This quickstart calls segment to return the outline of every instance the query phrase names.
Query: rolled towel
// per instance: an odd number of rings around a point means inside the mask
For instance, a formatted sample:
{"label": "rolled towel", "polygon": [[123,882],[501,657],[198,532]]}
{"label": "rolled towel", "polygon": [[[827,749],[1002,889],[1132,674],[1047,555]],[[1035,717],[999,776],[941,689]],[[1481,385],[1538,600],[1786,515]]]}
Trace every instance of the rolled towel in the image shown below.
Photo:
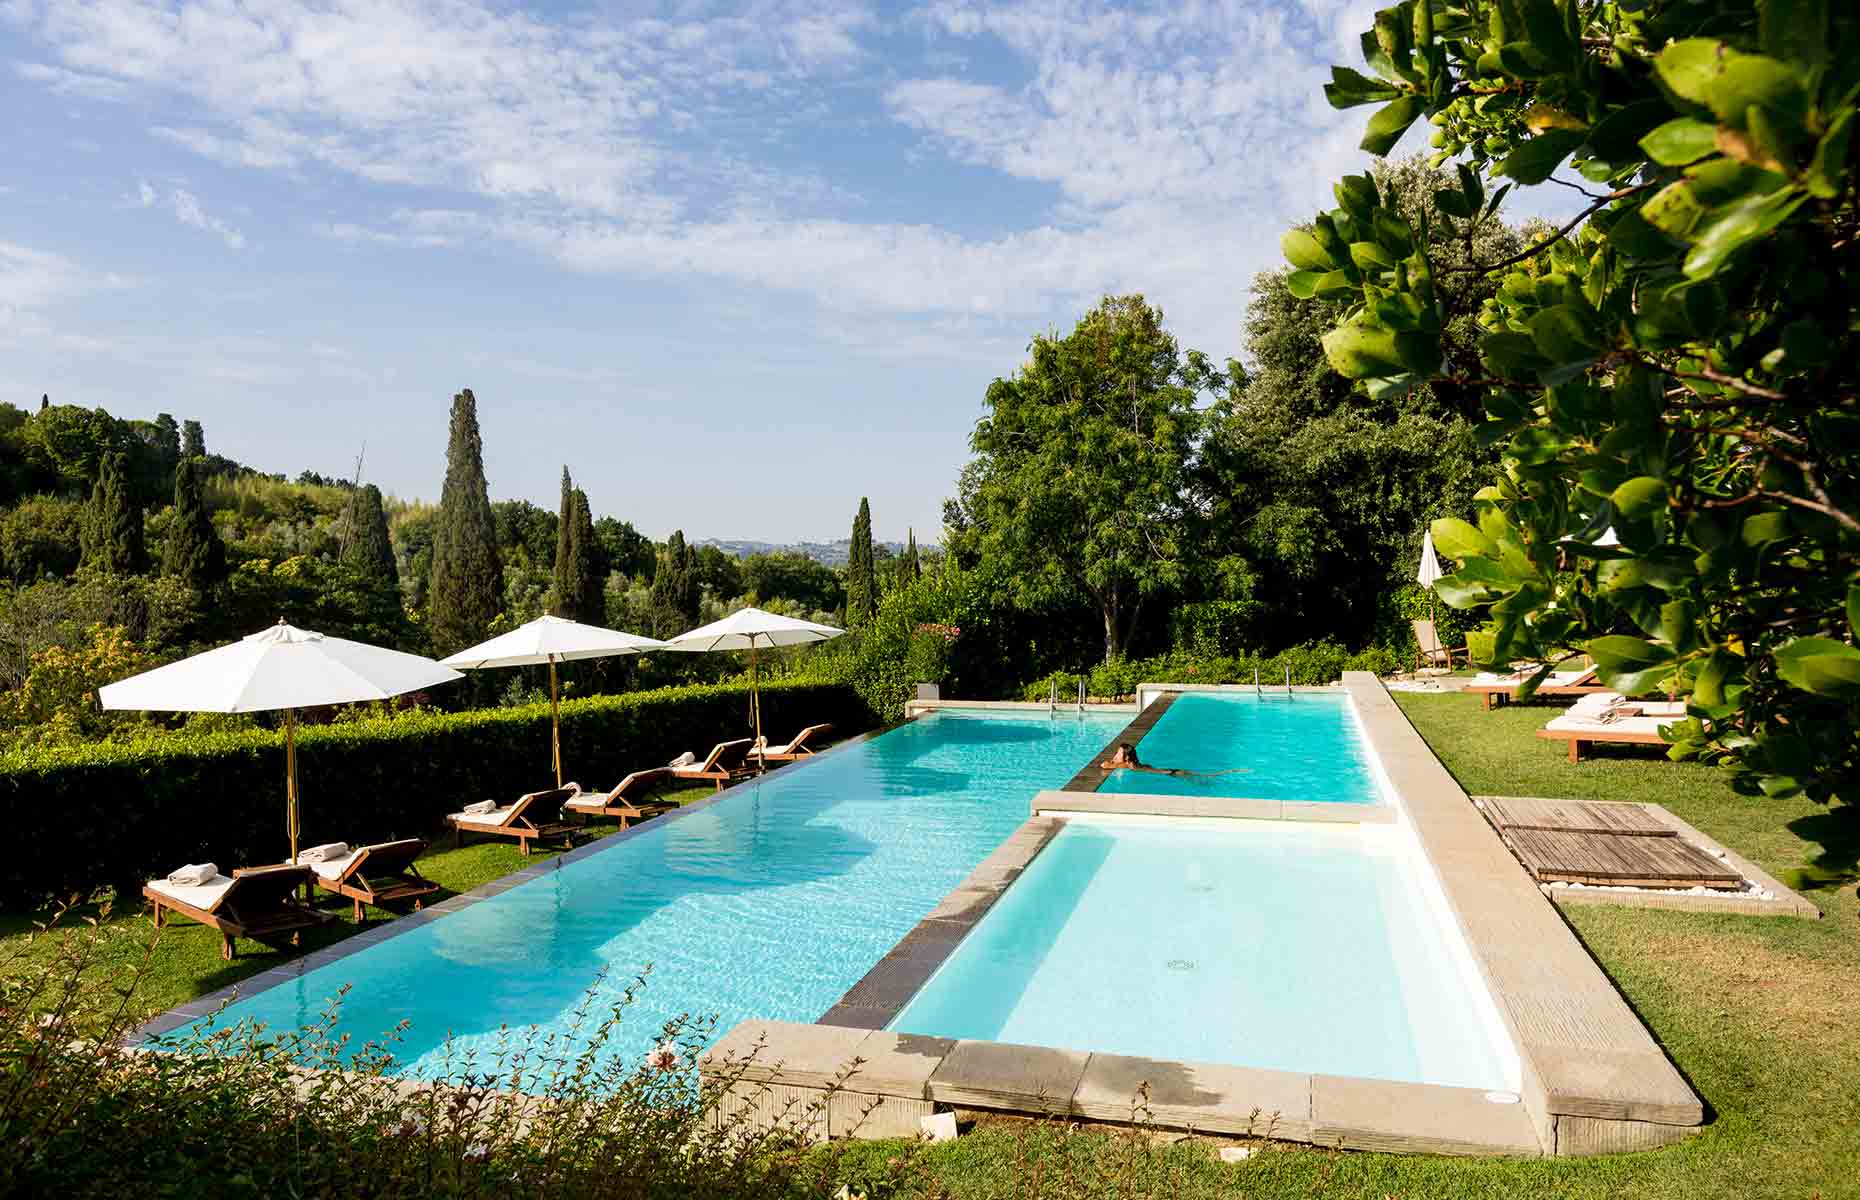
{"label": "rolled towel", "polygon": [[462,811],[467,814],[478,815],[493,813],[499,807],[494,800],[485,800],[469,804],[463,807]]}
{"label": "rolled towel", "polygon": [[218,869],[216,864],[209,862],[200,864],[190,864],[170,873],[167,880],[170,884],[178,886],[198,886],[206,883],[218,875]]}
{"label": "rolled towel", "polygon": [[332,862],[348,856],[351,850],[347,843],[336,842],[316,846],[303,850],[299,854],[299,863],[307,863]]}
{"label": "rolled towel", "polygon": [[686,751],[671,761],[669,765],[674,768],[695,765],[698,761],[697,756],[690,751]]}

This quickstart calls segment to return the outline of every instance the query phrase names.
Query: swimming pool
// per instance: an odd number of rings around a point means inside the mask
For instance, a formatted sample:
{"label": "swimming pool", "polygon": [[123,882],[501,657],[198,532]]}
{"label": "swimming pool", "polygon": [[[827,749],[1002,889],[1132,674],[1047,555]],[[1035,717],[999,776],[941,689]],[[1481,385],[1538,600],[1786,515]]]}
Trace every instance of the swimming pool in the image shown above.
{"label": "swimming pool", "polygon": [[750,1018],[813,1021],[1025,818],[1030,793],[1062,784],[1128,720],[1128,715],[965,714],[946,710],[728,792],[700,808],[662,818],[533,880],[419,925],[231,1005],[221,1021],[254,1020],[280,1030],[309,1025],[345,983],[341,1027],[359,1042],[410,1022],[396,1051],[401,1074],[430,1079],[443,1074],[446,1035],[457,1052],[492,1053],[502,1026],[566,1034],[574,1011],[604,969],[593,1012],[613,1004],[636,973],[651,964],[651,980],[629,1010],[609,1055],[637,1056],[655,1044],[664,1023],[685,1014],[719,1017],[721,1029]]}
{"label": "swimming pool", "polygon": [[1138,744],[1139,755],[1146,765],[1183,769],[1196,773],[1178,776],[1132,771],[1114,771],[1100,784],[1099,792],[1213,796],[1273,800],[1374,804],[1380,802],[1356,716],[1346,695],[1322,693],[1181,692]]}
{"label": "swimming pool", "polygon": [[1293,1071],[1507,1090],[1518,1088],[1516,1053],[1502,1037],[1489,998],[1428,900],[1431,884],[1401,828],[1387,825],[1072,818],[888,1027],[894,1031]]}

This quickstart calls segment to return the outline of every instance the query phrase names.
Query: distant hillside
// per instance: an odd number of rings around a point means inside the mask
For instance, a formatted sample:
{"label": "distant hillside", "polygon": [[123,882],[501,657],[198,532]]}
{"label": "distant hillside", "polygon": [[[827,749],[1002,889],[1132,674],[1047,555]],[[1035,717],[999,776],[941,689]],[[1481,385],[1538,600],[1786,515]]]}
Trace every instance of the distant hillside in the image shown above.
{"label": "distant hillside", "polygon": [[[741,558],[754,554],[792,553],[802,555],[830,567],[842,567],[849,561],[850,537],[826,543],[802,542],[780,544],[751,540],[706,538],[695,541],[696,546],[713,546],[734,557]],[[893,542],[875,542],[875,548],[882,555],[896,556],[903,552],[905,543]],[[936,548],[932,543],[919,542],[919,552],[928,552]]]}

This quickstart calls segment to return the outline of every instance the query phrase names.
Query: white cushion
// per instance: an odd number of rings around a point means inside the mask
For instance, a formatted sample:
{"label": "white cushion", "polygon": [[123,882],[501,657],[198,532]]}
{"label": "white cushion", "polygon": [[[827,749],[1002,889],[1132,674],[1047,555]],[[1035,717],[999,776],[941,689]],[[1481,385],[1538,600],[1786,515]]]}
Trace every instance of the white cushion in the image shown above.
{"label": "white cushion", "polygon": [[448,820],[461,821],[475,824],[498,825],[506,825],[516,811],[516,805],[512,804],[488,813],[470,813],[460,812],[449,814]]}
{"label": "white cushion", "polygon": [[199,885],[175,885],[163,879],[149,881],[148,887],[159,894],[199,909],[210,910],[233,885],[233,878],[223,875],[215,875],[210,881]]}
{"label": "white cushion", "polygon": [[340,859],[310,863],[312,870],[320,877],[334,881],[339,879],[355,860],[360,857],[362,850],[351,851]]}

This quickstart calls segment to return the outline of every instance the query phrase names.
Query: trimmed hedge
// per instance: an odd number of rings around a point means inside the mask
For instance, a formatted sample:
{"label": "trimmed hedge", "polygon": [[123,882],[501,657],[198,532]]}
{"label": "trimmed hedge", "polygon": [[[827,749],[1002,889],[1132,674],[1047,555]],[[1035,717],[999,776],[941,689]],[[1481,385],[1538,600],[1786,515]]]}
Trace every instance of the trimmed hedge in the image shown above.
{"label": "trimmed hedge", "polygon": [[[0,905],[15,909],[106,886],[138,890],[141,882],[188,862],[212,861],[224,868],[279,861],[286,855],[283,740],[274,732],[246,731],[25,753],[0,762],[0,814],[13,850],[0,858]],[[304,846],[339,840],[355,844],[441,832],[445,814],[477,799],[506,801],[550,784],[549,708],[540,705],[447,714],[419,713],[387,719],[299,728],[298,763]],[[716,741],[748,735],[745,685],[705,685],[573,700],[561,704],[564,775],[589,787],[609,787],[630,770],[663,763],[687,749],[702,756]],[[871,728],[875,718],[853,689],[845,685],[781,681],[763,686],[764,729],[777,741],[812,723],[831,722],[841,734]]]}

